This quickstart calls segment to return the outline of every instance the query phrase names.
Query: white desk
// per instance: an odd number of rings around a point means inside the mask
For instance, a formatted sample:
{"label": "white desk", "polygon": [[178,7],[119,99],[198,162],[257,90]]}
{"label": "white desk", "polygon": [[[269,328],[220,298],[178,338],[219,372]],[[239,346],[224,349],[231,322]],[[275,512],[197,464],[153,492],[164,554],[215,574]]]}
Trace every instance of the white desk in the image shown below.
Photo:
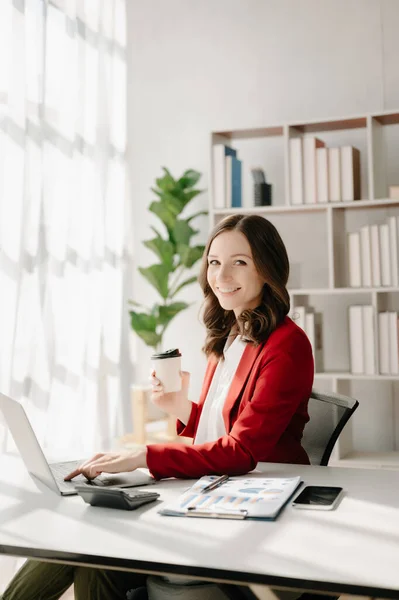
{"label": "white desk", "polygon": [[[306,483],[334,485],[342,485],[347,493],[336,511],[326,512],[296,510],[288,506],[275,522],[264,522],[178,518],[161,516],[157,512],[159,504],[153,503],[131,512],[89,507],[78,497],[59,497],[43,486],[38,486],[27,476],[20,459],[3,455],[0,460],[0,553],[73,563],[129,569],[147,572],[180,574],[221,581],[250,583],[295,589],[308,589],[386,598],[399,598],[399,473],[389,471],[266,464],[260,465],[267,474],[286,476],[300,474]],[[169,501],[189,485],[187,481],[169,480],[151,487],[161,492],[162,501]]]}

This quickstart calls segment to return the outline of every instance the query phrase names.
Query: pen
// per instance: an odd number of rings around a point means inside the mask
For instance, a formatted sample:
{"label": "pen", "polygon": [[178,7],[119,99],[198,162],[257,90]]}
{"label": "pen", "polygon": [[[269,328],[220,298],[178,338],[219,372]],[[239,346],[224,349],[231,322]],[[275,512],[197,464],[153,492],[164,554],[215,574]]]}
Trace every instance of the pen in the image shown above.
{"label": "pen", "polygon": [[205,493],[211,491],[215,489],[221,485],[230,478],[229,477],[228,475],[224,474],[216,479],[206,486],[201,490],[201,493]]}

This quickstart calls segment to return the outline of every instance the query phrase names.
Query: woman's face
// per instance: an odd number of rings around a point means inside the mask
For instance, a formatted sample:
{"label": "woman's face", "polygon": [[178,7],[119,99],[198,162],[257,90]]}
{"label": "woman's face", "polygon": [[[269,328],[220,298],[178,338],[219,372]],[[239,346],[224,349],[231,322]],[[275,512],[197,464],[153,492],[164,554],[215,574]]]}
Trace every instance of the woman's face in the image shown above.
{"label": "woman's face", "polygon": [[233,310],[237,318],[245,309],[255,309],[261,302],[264,281],[258,273],[255,267],[250,246],[246,238],[241,232],[233,230],[221,233],[212,241],[209,251],[207,277],[208,283],[223,309],[228,310]]}

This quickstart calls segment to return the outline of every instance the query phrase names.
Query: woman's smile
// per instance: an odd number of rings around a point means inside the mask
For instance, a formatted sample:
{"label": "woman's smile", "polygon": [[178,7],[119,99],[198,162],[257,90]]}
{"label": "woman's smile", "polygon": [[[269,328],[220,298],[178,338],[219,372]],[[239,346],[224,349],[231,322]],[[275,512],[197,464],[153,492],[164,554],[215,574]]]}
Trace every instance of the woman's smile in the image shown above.
{"label": "woman's smile", "polygon": [[217,286],[217,289],[219,293],[225,296],[231,296],[233,295],[241,289],[240,287],[233,287],[221,286]]}

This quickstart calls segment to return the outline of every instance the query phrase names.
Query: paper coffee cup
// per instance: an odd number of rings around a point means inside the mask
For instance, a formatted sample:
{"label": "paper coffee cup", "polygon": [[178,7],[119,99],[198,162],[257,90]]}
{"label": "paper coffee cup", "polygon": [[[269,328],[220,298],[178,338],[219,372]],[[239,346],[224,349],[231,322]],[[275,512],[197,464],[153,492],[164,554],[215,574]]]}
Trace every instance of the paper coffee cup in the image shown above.
{"label": "paper coffee cup", "polygon": [[177,349],[170,349],[170,350],[152,355],[151,360],[153,368],[156,373],[156,378],[160,380],[163,386],[165,393],[181,391],[181,352]]}

